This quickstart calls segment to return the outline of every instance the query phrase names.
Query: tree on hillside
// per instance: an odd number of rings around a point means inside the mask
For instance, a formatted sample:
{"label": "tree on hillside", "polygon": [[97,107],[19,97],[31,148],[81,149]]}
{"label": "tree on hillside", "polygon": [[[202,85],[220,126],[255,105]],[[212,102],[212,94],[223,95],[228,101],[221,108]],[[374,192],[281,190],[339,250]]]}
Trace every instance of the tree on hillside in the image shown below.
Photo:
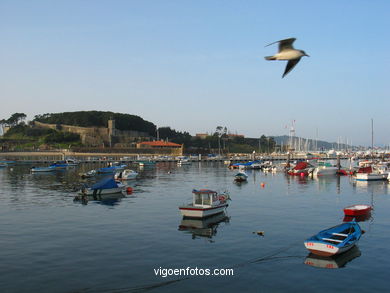
{"label": "tree on hillside", "polygon": [[15,113],[11,115],[11,117],[6,120],[4,119],[0,120],[0,124],[5,125],[11,126],[15,126],[24,121],[26,118],[27,117],[26,114],[22,113]]}

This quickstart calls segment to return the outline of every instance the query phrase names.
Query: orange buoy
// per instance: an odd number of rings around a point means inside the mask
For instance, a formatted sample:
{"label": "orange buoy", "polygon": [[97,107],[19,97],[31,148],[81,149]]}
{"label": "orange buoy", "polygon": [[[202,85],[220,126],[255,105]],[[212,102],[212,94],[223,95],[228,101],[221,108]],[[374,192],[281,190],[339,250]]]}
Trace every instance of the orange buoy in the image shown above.
{"label": "orange buoy", "polygon": [[127,194],[132,194],[133,192],[133,188],[131,187],[127,187],[126,190]]}
{"label": "orange buoy", "polygon": [[265,183],[263,182],[260,184],[263,189],[265,187]]}

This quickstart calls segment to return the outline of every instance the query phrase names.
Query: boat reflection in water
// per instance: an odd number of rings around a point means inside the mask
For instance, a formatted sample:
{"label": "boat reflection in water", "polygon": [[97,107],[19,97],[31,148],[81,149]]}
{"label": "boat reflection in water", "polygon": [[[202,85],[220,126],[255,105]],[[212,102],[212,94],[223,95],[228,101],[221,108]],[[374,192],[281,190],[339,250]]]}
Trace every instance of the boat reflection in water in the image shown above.
{"label": "boat reflection in water", "polygon": [[82,204],[86,205],[91,201],[98,204],[108,205],[113,206],[118,204],[125,195],[121,193],[116,193],[118,194],[99,194],[85,195],[87,194],[80,195],[76,195],[73,200],[75,202],[79,202]]}
{"label": "boat reflection in water", "polygon": [[192,238],[194,239],[198,237],[202,237],[211,238],[216,235],[219,223],[223,222],[228,223],[230,219],[224,212],[217,214],[210,217],[201,219],[202,218],[193,218],[183,217],[178,229],[180,231],[184,231],[192,234]]}
{"label": "boat reflection in water", "polygon": [[361,252],[357,246],[355,245],[353,248],[344,253],[332,257],[328,257],[316,255],[312,253],[309,254],[306,258],[304,262],[304,264],[319,268],[332,269],[336,269],[344,267],[346,264],[356,258],[361,256]]}

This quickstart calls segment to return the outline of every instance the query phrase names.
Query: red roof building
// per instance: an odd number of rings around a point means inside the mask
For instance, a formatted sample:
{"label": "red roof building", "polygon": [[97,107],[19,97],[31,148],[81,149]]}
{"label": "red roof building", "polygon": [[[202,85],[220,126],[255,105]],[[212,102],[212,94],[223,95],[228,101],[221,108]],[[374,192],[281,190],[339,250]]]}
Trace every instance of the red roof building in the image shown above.
{"label": "red roof building", "polygon": [[141,142],[137,144],[137,148],[182,148],[182,145],[171,142],[161,141],[144,141],[146,142]]}

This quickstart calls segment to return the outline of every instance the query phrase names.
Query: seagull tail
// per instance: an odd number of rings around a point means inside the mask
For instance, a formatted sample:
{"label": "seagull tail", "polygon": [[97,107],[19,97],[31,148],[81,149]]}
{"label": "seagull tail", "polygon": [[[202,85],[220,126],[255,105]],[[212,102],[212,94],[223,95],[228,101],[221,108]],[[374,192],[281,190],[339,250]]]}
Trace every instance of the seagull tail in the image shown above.
{"label": "seagull tail", "polygon": [[264,57],[266,60],[275,60],[277,59],[273,56],[268,56]]}

